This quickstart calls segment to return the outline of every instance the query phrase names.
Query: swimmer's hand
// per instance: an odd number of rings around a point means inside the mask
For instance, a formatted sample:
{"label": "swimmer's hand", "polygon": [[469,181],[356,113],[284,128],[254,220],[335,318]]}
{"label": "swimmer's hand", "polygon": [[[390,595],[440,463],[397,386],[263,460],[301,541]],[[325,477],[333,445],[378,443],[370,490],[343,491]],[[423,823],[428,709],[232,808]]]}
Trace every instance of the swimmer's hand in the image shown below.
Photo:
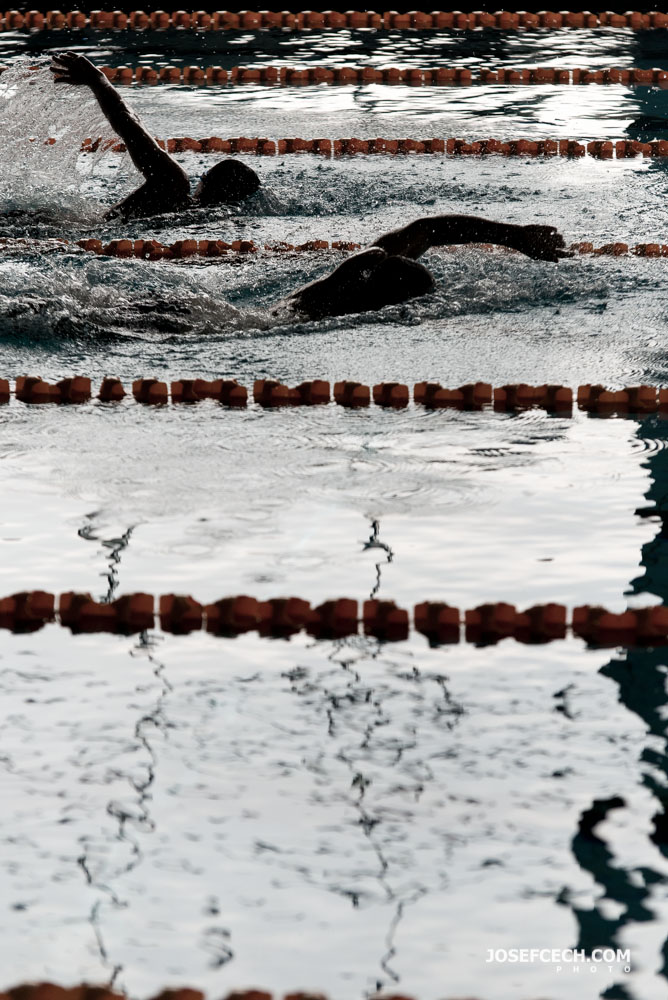
{"label": "swimmer's hand", "polygon": [[514,248],[534,259],[556,262],[564,258],[572,257],[574,255],[565,249],[564,239],[555,227],[542,225],[528,225],[518,227],[519,231],[517,242],[514,241]]}
{"label": "swimmer's hand", "polygon": [[89,59],[82,55],[70,51],[56,54],[53,58],[50,70],[54,75],[56,83],[64,83],[72,85],[87,85],[92,87],[105,78],[103,72],[93,65]]}

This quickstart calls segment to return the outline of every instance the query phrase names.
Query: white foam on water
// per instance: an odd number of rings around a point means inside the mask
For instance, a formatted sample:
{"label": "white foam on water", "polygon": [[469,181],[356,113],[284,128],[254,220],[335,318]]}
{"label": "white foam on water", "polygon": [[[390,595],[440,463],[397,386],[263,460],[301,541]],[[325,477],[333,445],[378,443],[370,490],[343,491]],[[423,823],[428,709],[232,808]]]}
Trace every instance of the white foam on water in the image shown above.
{"label": "white foam on water", "polygon": [[[101,213],[100,207],[85,196],[84,189],[91,175],[99,171],[103,160],[110,155],[108,147],[117,138],[100,109],[91,91],[85,86],[56,85],[49,69],[50,59],[20,59],[0,76],[0,199],[5,210],[47,211],[55,215],[97,218]],[[88,137],[102,139],[98,151],[81,155],[81,142]],[[123,166],[130,163],[129,158],[123,157]]]}
{"label": "white foam on water", "polygon": [[[261,308],[239,308],[225,299],[216,288],[215,280],[194,282],[190,271],[173,267],[158,267],[148,262],[99,258],[54,240],[35,240],[12,244],[0,263],[0,341],[16,342],[24,338],[45,343],[67,337],[133,335],[140,339],[176,335],[183,341],[205,337],[217,340],[243,336],[244,332],[262,330],[270,325],[271,317]],[[46,255],[39,268],[26,268],[26,247]]]}

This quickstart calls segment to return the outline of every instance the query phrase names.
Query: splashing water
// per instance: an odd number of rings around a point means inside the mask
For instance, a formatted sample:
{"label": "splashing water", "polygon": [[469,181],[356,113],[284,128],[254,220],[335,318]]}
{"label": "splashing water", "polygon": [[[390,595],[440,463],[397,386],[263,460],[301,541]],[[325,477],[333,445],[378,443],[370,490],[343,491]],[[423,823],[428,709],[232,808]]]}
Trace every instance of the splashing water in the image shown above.
{"label": "splashing water", "polygon": [[[0,195],[4,211],[45,212],[59,217],[96,218],[102,213],[100,207],[84,195],[83,189],[93,173],[99,172],[104,160],[111,155],[105,147],[117,138],[106,120],[90,90],[83,86],[54,85],[49,59],[20,59],[0,76]],[[102,137],[97,152],[81,154],[81,142],[88,137]]]}

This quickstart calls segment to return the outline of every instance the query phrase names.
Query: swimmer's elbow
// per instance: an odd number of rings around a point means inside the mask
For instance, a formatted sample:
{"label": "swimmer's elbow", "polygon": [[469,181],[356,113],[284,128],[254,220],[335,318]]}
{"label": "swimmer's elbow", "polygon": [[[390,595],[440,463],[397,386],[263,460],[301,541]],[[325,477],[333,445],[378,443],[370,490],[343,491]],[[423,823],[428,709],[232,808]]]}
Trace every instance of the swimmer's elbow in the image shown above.
{"label": "swimmer's elbow", "polygon": [[178,170],[174,175],[174,183],[181,193],[190,194],[190,180],[185,170],[177,164]]}

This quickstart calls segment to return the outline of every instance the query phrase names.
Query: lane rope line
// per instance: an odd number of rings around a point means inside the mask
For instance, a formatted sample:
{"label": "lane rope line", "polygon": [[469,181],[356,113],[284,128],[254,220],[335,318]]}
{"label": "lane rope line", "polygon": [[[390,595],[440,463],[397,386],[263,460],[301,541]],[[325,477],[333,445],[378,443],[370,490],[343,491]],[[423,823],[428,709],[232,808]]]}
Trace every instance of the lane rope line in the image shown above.
{"label": "lane rope line", "polygon": [[[64,238],[36,239],[21,237],[0,237],[0,253],[9,252],[33,251],[45,254],[76,249],[97,255],[122,259],[163,260],[182,260],[195,257],[208,258],[226,258],[263,253],[307,253],[331,251],[348,252],[360,250],[364,244],[350,241],[309,240],[301,244],[292,244],[284,241],[261,245],[251,240],[235,240],[230,243],[219,239],[182,239],[166,245],[155,239],[143,238],[134,239],[126,238],[113,239],[106,243],[97,238],[87,238],[72,242]],[[569,250],[580,256],[668,257],[668,244],[652,243],[641,243],[633,245],[618,241],[597,246],[588,240],[570,244]],[[520,252],[510,248],[481,243],[430,248],[434,253],[462,253],[470,250],[513,255]]]}
{"label": "lane rope line", "polygon": [[182,634],[203,630],[212,635],[232,637],[255,630],[261,637],[288,637],[303,631],[318,638],[340,638],[361,634],[387,641],[402,641],[413,631],[424,635],[434,644],[467,642],[488,646],[508,637],[523,643],[545,643],[573,636],[600,647],[668,645],[668,606],[658,605],[615,613],[598,606],[584,605],[568,610],[564,604],[549,602],[518,611],[515,605],[502,602],[483,604],[465,611],[442,602],[419,602],[411,611],[397,606],[393,600],[363,600],[361,610],[356,599],[340,598],[314,606],[299,597],[275,598],[264,601],[246,595],[230,596],[205,605],[186,595],[168,594],[157,597],[144,593],[126,594],[107,604],[94,601],[89,593],[64,592],[58,596],[46,591],[23,592],[0,599],[0,627],[15,632],[34,632],[53,622],[78,633],[105,632],[130,634],[160,627],[165,633]]}
{"label": "lane rope line", "polygon": [[[162,66],[135,65],[114,67],[100,66],[108,80],[120,85],[168,83],[198,85],[227,84],[233,85],[262,84],[293,86],[316,84],[363,84],[465,86],[481,84],[530,85],[600,85],[651,86],[668,87],[668,71],[658,68],[579,68],[569,69],[549,67],[487,68],[449,67],[445,66],[433,68],[360,66],[356,67],[341,67],[313,66],[304,68],[279,66],[244,67],[238,66],[227,69],[217,66]],[[0,67],[1,73],[10,67]]]}
{"label": "lane rope line", "polygon": [[250,11],[234,12],[178,11],[171,13],[160,11],[149,12],[95,11],[89,13],[52,11],[47,12],[10,10],[0,17],[0,30],[11,31],[75,30],[136,31],[177,29],[182,30],[216,31],[273,29],[304,30],[341,29],[411,30],[454,30],[461,31],[485,28],[505,31],[545,29],[626,28],[633,30],[664,29],[668,26],[668,14],[656,11],[647,13],[639,11],[594,13],[574,11],[552,12],[476,12],[440,11],[431,12],[413,11],[408,13],[363,11],[327,12],[310,11],[292,12]]}
{"label": "lane rope line", "polygon": [[[668,389],[646,384],[611,390],[602,385],[582,384],[575,391],[567,386],[552,384],[536,386],[520,383],[495,387],[485,382],[470,383],[454,389],[446,388],[436,381],[414,383],[412,397],[414,403],[427,409],[452,409],[475,412],[491,407],[498,412],[512,412],[536,408],[564,416],[571,416],[574,402],[582,412],[606,416],[632,414],[637,415],[668,414]],[[252,393],[253,402],[263,408],[336,404],[351,409],[367,408],[372,404],[383,408],[402,409],[409,405],[412,396],[409,385],[397,382],[384,382],[371,386],[350,380],[334,382],[333,390],[328,380],[311,380],[292,387],[271,379],[259,379],[254,382]],[[246,408],[249,401],[249,390],[235,379],[178,379],[168,383],[155,378],[139,378],[132,381],[131,397],[139,404],[162,405],[213,400],[232,408]],[[39,376],[18,376],[12,388],[9,380],[0,378],[0,404],[8,404],[12,398],[29,405],[56,404],[83,404],[92,401],[92,380],[85,376],[71,376],[54,383],[47,382]],[[129,396],[121,380],[108,375],[102,381],[96,399],[103,403],[119,403]]]}
{"label": "lane rope line", "polygon": [[[362,243],[340,241],[312,240],[296,245],[284,242],[260,245],[251,240],[237,240],[230,243],[220,240],[180,240],[168,245],[163,245],[156,240],[136,239],[115,239],[104,245],[97,239],[78,240],[75,245],[84,250],[99,255],[127,258],[133,257],[152,260],[169,259],[181,259],[195,256],[202,257],[223,257],[231,254],[251,254],[264,251],[274,253],[341,251],[349,252],[361,249]],[[571,244],[570,250],[580,255],[615,256],[668,257],[668,244],[642,243],[631,245],[619,241],[596,246],[588,240]],[[518,254],[513,248],[499,247],[492,244],[467,244],[433,248],[438,252],[460,253],[467,249],[506,254]]]}
{"label": "lane rope line", "polygon": [[[638,157],[668,157],[668,140],[641,142],[633,140],[605,140],[579,141],[571,139],[553,139],[529,140],[524,138],[505,140],[490,138],[480,140],[455,138],[399,139],[382,138],[362,139],[353,137],[336,139],[326,138],[303,139],[298,137],[273,139],[261,137],[238,137],[226,139],[214,136],[200,139],[188,137],[155,138],[159,145],[171,153],[193,152],[197,153],[246,154],[270,156],[315,154],[328,158],[359,155],[405,155],[428,154],[455,156],[501,155],[508,157],[549,157],[558,156],[576,158],[588,156],[598,159],[621,159]],[[126,145],[113,139],[89,138],[82,140],[81,153],[106,152],[125,153]],[[58,140],[47,137],[43,145],[54,146]],[[40,141],[31,137],[28,142]]]}

